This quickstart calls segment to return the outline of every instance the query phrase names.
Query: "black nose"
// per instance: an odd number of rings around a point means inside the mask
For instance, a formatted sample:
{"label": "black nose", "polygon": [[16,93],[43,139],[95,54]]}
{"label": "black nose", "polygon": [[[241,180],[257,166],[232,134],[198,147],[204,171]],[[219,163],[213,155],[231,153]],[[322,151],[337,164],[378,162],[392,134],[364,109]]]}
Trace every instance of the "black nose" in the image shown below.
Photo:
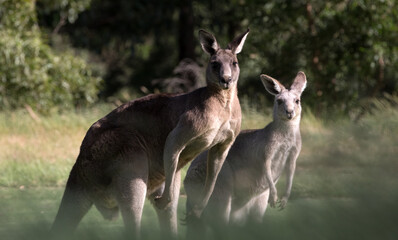
{"label": "black nose", "polygon": [[288,119],[292,119],[293,117],[293,111],[290,111],[286,110],[286,114]]}
{"label": "black nose", "polygon": [[232,81],[232,77],[222,77],[221,82],[224,83],[228,84]]}

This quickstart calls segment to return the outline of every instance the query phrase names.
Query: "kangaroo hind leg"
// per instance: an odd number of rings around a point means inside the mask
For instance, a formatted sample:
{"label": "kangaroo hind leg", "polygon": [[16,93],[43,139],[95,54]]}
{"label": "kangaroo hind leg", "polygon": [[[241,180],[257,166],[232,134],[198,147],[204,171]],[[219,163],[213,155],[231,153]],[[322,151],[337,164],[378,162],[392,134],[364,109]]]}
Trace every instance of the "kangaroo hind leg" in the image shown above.
{"label": "kangaroo hind leg", "polygon": [[181,180],[181,176],[180,171],[177,171],[175,175],[174,181],[173,192],[173,196],[176,196],[172,200],[171,204],[165,209],[161,209],[157,208],[155,202],[155,197],[162,196],[164,191],[165,183],[162,184],[155,192],[151,194],[149,198],[156,211],[158,217],[160,228],[163,234],[169,238],[177,238],[178,223],[177,214],[178,203],[180,191]]}
{"label": "kangaroo hind leg", "polygon": [[268,204],[269,194],[269,189],[268,189],[260,195],[255,198],[253,204],[250,209],[249,216],[250,217],[249,220],[254,223],[258,223],[259,224],[263,222],[263,218]]}
{"label": "kangaroo hind leg", "polygon": [[126,230],[127,237],[134,238],[140,238],[141,219],[147,191],[148,167],[148,162],[146,156],[143,154],[131,154],[124,156],[123,164],[120,165],[113,178],[114,189],[117,202],[121,211]]}

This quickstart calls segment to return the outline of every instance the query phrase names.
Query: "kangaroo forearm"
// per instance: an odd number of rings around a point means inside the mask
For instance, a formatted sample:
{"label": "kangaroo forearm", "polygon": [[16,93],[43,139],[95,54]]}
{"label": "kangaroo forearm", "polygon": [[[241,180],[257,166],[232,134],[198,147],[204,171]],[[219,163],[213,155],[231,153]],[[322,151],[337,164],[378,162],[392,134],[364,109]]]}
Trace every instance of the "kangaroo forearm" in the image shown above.
{"label": "kangaroo forearm", "polygon": [[291,192],[293,181],[294,175],[294,171],[292,172],[287,175],[287,179],[285,180],[287,180],[286,184],[285,197],[289,197]]}
{"label": "kangaroo forearm", "polygon": [[203,194],[202,204],[203,208],[207,203],[214,189],[214,187],[216,183],[217,177],[221,169],[226,157],[229,148],[225,149],[220,153],[220,148],[210,149],[207,161],[207,172]]}
{"label": "kangaroo forearm", "polygon": [[174,197],[172,193],[174,192],[173,185],[174,187],[174,181],[177,169],[178,161],[178,155],[175,155],[170,158],[167,158],[167,155],[165,159],[164,159],[165,179],[165,188],[163,196],[168,198],[170,199]]}
{"label": "kangaroo forearm", "polygon": [[202,203],[203,206],[207,205],[207,203],[214,189],[218,174],[221,169],[222,165],[222,163],[218,163],[217,166],[213,166],[209,167],[212,169],[208,169],[208,175],[206,176],[205,187],[204,187]]}
{"label": "kangaroo forearm", "polygon": [[292,184],[291,182],[288,182],[286,188],[285,192],[284,197],[288,198],[289,197],[291,192]]}
{"label": "kangaroo forearm", "polygon": [[288,167],[287,171],[286,180],[286,184],[285,197],[289,197],[291,192],[293,180],[296,166],[295,161],[295,159],[292,159]]}
{"label": "kangaroo forearm", "polygon": [[215,181],[211,180],[205,185],[205,188],[202,194],[202,199],[200,203],[200,207],[205,207],[207,204],[214,189],[215,183]]}
{"label": "kangaroo forearm", "polygon": [[267,179],[269,187],[271,192],[276,192],[275,182],[274,184],[272,177],[268,177],[267,175]]}
{"label": "kangaroo forearm", "polygon": [[275,184],[273,180],[271,168],[271,161],[267,161],[266,164],[266,177],[269,187],[271,191],[271,192],[275,192],[276,190]]}

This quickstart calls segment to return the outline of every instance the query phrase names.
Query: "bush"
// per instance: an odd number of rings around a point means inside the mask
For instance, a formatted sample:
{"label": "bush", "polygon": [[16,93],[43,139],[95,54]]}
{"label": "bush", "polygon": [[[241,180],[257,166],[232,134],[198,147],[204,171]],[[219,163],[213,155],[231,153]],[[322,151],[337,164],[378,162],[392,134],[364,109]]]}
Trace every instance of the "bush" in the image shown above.
{"label": "bush", "polygon": [[5,1],[1,3],[2,12],[0,18],[0,109],[11,109],[23,107],[27,105],[43,113],[50,111],[52,109],[58,109],[69,108],[74,106],[85,105],[95,102],[101,81],[99,77],[93,76],[90,68],[82,58],[73,55],[71,51],[59,53],[54,51],[44,40],[43,35],[37,27],[34,6],[30,1]]}

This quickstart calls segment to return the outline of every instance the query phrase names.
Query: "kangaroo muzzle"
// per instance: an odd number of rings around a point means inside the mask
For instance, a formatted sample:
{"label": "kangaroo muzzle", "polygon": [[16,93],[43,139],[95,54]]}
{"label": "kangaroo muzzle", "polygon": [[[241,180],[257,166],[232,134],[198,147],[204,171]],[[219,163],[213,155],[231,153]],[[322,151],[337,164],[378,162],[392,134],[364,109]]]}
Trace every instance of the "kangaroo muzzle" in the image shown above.
{"label": "kangaroo muzzle", "polygon": [[228,89],[230,86],[232,82],[232,77],[229,75],[224,75],[220,80],[220,84],[224,89]]}
{"label": "kangaroo muzzle", "polygon": [[286,117],[290,120],[294,118],[295,114],[293,110],[289,111],[290,110],[286,110]]}

